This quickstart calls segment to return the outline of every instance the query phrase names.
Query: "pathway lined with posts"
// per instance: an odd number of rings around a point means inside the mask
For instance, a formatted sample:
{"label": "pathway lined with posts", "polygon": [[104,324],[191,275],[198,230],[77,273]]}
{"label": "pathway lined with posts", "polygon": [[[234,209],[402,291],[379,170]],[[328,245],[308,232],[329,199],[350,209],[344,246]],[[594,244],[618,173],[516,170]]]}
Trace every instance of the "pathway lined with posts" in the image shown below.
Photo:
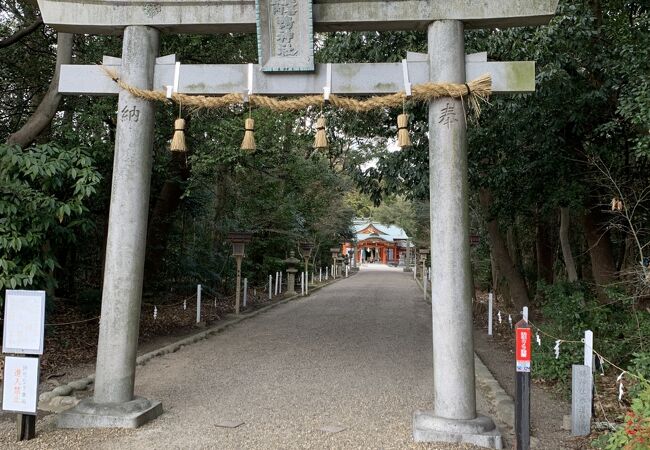
{"label": "pathway lined with posts", "polygon": [[[162,401],[164,411],[161,417],[137,430],[56,430],[50,417],[39,421],[39,437],[29,445],[57,448],[307,448],[476,448],[468,445],[448,444],[415,444],[412,440],[412,415],[415,409],[430,409],[433,400],[431,332],[431,313],[410,273],[398,269],[371,265],[361,269],[360,273],[299,299],[277,307],[236,325],[208,339],[152,360],[137,371],[135,394]],[[3,426],[0,444],[11,438]],[[485,413],[486,402],[479,395],[479,409]]]}

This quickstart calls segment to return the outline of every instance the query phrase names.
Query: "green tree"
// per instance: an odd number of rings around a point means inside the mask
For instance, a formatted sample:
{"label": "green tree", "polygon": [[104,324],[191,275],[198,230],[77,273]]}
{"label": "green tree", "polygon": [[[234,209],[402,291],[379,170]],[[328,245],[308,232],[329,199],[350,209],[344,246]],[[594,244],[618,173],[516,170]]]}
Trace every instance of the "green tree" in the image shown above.
{"label": "green tree", "polygon": [[66,150],[50,145],[44,144],[39,146],[21,150],[18,146],[0,145],[0,255],[0,288],[47,288],[51,293],[56,284],[54,269],[59,266],[56,254],[59,248],[79,245],[80,239],[92,224],[83,216],[87,211],[86,205],[95,192],[100,176],[87,152],[79,148]]}

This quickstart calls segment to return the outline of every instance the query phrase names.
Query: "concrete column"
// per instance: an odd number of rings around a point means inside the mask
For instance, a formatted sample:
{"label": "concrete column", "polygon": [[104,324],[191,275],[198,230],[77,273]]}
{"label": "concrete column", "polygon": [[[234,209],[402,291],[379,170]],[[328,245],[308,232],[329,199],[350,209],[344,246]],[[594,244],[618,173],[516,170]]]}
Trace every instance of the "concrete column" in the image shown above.
{"label": "concrete column", "polygon": [[[134,397],[134,384],[142,290],[151,176],[155,104],[134,97],[125,91],[119,91],[116,137],[103,289],[94,396],[93,401],[79,404],[67,417],[59,417],[59,425],[65,427],[131,427],[138,426],[163,412],[160,403]],[[123,81],[138,88],[152,89],[155,63],[159,45],[159,33],[156,29],[144,26],[128,26],[124,32],[122,60],[120,76]]]}
{"label": "concrete column", "polygon": [[[472,298],[469,244],[467,150],[465,113],[460,99],[442,98],[429,102],[429,149],[431,254],[436,256],[436,266],[431,275],[434,390],[434,407],[432,412],[417,411],[414,418],[414,439],[421,441],[438,441],[467,442],[501,449],[501,438],[491,419],[476,414],[476,405],[471,302]],[[428,43],[431,81],[465,83],[464,27],[462,22],[454,20],[432,22],[428,29]]]}

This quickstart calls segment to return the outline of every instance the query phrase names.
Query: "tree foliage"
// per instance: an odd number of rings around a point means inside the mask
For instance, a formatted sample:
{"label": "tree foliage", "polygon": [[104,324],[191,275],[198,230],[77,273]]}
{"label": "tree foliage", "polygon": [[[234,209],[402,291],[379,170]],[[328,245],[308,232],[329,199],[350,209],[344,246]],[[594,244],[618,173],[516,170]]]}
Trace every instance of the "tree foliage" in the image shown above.
{"label": "tree foliage", "polygon": [[77,148],[66,150],[53,145],[44,144],[24,150],[16,146],[0,145],[0,255],[0,289],[9,288],[39,287],[51,289],[57,285],[53,273],[59,263],[55,254],[58,248],[80,244],[79,240],[93,223],[86,217],[87,209],[86,204],[95,192],[100,177],[87,151]]}

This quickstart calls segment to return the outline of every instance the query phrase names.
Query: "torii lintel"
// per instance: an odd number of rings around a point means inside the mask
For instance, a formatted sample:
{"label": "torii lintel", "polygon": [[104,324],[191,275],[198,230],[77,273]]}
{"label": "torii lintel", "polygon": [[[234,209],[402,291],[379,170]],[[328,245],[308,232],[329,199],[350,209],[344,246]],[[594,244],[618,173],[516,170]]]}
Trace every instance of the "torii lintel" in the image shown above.
{"label": "torii lintel", "polygon": [[[155,2],[147,2],[127,0],[97,0],[90,2],[82,0],[38,0],[44,22],[60,31],[80,33],[105,34],[120,34],[127,25],[144,25],[154,27],[164,32],[177,33],[205,33],[256,32],[256,2],[252,0],[233,1],[229,0],[159,0]],[[458,20],[465,23],[466,28],[484,28],[541,25],[546,24],[555,13],[558,0],[487,0],[483,1],[465,0],[313,0],[313,25],[315,31],[329,31],[402,30],[425,29],[429,23],[438,20]]]}

